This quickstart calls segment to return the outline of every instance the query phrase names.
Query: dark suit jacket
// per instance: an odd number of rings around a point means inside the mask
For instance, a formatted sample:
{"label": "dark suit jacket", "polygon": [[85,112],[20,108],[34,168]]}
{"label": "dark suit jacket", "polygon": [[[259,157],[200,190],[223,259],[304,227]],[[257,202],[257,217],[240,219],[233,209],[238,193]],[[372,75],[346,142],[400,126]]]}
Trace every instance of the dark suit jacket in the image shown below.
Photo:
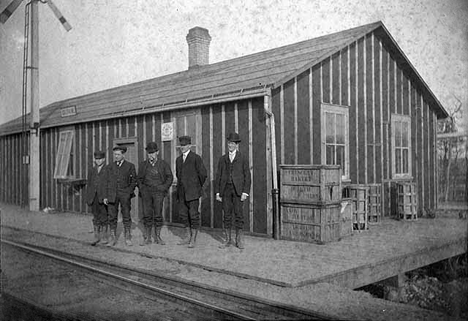
{"label": "dark suit jacket", "polygon": [[[134,191],[137,184],[136,177],[136,170],[134,164],[129,162],[125,160],[122,164],[120,169],[123,177],[124,184],[123,188],[125,192],[130,198],[135,196]],[[109,203],[114,203],[116,198],[117,188],[117,180],[119,168],[114,161],[108,165],[108,174],[107,197]]]}
{"label": "dark suit jacket", "polygon": [[[157,159],[155,166],[160,176],[162,184],[156,187],[157,191],[165,195],[169,189],[173,181],[173,175],[169,165],[163,159]],[[141,194],[144,194],[149,187],[145,184],[145,178],[147,171],[151,166],[149,160],[147,160],[141,163],[140,163],[138,171],[137,180],[138,187]]]}
{"label": "dark suit jacket", "polygon": [[88,173],[86,195],[86,201],[88,205],[92,205],[96,194],[99,202],[99,203],[103,203],[103,199],[107,197],[107,180],[108,166],[103,164],[102,170],[98,173],[97,167],[91,168]]}
{"label": "dark suit jacket", "polygon": [[[232,176],[235,189],[237,195],[240,196],[244,193],[249,194],[251,185],[251,177],[249,165],[247,158],[240,152],[238,150],[232,164],[233,168]],[[227,153],[219,158],[217,171],[215,180],[214,191],[216,195],[218,192],[221,197],[223,196],[224,190],[228,181],[230,176],[229,169],[230,164],[229,153]]]}
{"label": "dark suit jacket", "polygon": [[197,154],[191,151],[190,151],[184,163],[182,154],[176,160],[177,191],[177,196],[178,200],[192,201],[200,198],[203,194],[203,186],[207,177],[207,172],[201,157]]}

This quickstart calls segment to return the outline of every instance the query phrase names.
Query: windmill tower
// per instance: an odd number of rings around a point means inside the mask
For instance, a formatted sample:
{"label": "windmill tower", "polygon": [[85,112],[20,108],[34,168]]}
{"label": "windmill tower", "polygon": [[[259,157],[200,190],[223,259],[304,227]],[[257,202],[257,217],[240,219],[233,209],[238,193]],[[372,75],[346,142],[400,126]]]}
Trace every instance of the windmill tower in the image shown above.
{"label": "windmill tower", "polygon": [[[39,211],[40,189],[40,159],[39,155],[40,141],[39,87],[39,30],[38,7],[39,2],[43,3],[47,3],[67,32],[72,28],[51,0],[30,0],[26,5],[25,11],[24,48],[23,73],[22,107],[23,125],[23,145],[22,143],[23,167],[21,173],[21,178],[22,194],[26,195],[25,191],[27,185],[29,198],[28,202],[30,211]],[[0,23],[4,24],[24,0],[13,0],[4,10],[0,15]],[[26,127],[28,70],[31,78],[30,85],[30,110],[29,128]],[[25,165],[29,165],[29,177],[26,177]],[[29,150],[26,145],[27,138],[26,135],[29,130]],[[26,202],[23,198],[22,205]],[[28,57],[30,57],[30,63],[28,63]]]}

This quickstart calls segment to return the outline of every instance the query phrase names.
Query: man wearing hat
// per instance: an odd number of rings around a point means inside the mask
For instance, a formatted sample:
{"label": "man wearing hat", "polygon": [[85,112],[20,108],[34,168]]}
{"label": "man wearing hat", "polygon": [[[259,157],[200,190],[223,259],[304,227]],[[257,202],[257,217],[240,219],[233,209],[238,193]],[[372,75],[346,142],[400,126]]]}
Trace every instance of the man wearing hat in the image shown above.
{"label": "man wearing hat", "polygon": [[225,242],[219,247],[225,248],[230,246],[232,242],[231,237],[232,219],[234,214],[236,234],[236,246],[240,249],[244,249],[243,238],[243,226],[244,222],[243,211],[243,202],[248,198],[251,186],[251,177],[248,159],[239,150],[239,143],[242,141],[237,133],[230,133],[227,138],[228,153],[220,157],[215,180],[214,191],[216,195],[216,199],[222,203],[224,215],[223,224],[224,222],[224,230]]}
{"label": "man wearing hat", "polygon": [[131,227],[132,223],[130,211],[131,209],[131,198],[134,197],[134,190],[136,186],[136,172],[134,164],[125,160],[125,154],[128,149],[124,146],[117,146],[113,148],[114,162],[109,165],[108,186],[107,198],[106,202],[108,202],[109,222],[111,233],[110,240],[107,246],[114,246],[117,241],[116,234],[119,204],[121,212],[124,229],[125,242],[127,246],[132,246],[131,235]]}
{"label": "man wearing hat", "polygon": [[143,221],[144,227],[142,246],[151,243],[152,229],[154,225],[155,235],[154,241],[158,244],[165,245],[165,243],[161,238],[160,234],[163,223],[162,209],[164,199],[173,181],[173,175],[169,165],[163,160],[158,158],[159,154],[158,146],[154,141],[147,144],[146,150],[148,158],[139,165],[137,180],[138,185],[143,204]]}
{"label": "man wearing hat", "polygon": [[200,198],[203,194],[203,186],[207,177],[207,172],[201,157],[197,154],[191,151],[191,136],[181,136],[179,139],[181,155],[176,160],[177,192],[177,197],[179,216],[186,228],[186,236],[178,245],[188,245],[189,249],[195,247],[197,235],[201,222],[199,210]]}
{"label": "man wearing hat", "polygon": [[107,238],[108,220],[107,207],[103,200],[106,199],[107,187],[107,167],[105,164],[105,153],[102,151],[96,151],[94,154],[94,165],[88,172],[86,196],[86,203],[90,206],[93,215],[94,241],[90,244],[94,246],[100,242],[103,244],[107,244]]}

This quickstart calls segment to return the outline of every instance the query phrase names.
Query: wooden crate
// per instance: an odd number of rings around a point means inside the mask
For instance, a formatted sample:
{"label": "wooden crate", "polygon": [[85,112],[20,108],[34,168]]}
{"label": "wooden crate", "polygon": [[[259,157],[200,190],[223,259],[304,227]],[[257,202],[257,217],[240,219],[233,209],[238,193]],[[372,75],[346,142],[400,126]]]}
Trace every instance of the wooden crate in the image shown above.
{"label": "wooden crate", "polygon": [[343,199],[341,203],[341,222],[340,237],[344,237],[349,236],[353,234],[353,213],[354,205],[351,199]]}
{"label": "wooden crate", "polygon": [[371,224],[380,223],[382,218],[382,184],[368,184],[369,189],[368,196],[368,223]]}
{"label": "wooden crate", "polygon": [[413,183],[404,182],[406,183],[399,183],[396,185],[397,191],[397,204],[398,218],[402,220],[417,220],[417,198],[416,185]]}
{"label": "wooden crate", "polygon": [[287,204],[283,203],[281,206],[281,239],[323,244],[329,242],[340,240],[341,215],[340,211],[341,207],[340,203],[320,205]]}
{"label": "wooden crate", "polygon": [[340,166],[332,165],[281,165],[280,202],[300,204],[315,204],[335,202],[341,201],[341,171]]}
{"label": "wooden crate", "polygon": [[366,185],[354,184],[352,185],[347,185],[346,187],[347,191],[343,194],[349,195],[349,197],[352,201],[353,205],[353,229],[359,231],[368,229],[368,191],[369,189]]}

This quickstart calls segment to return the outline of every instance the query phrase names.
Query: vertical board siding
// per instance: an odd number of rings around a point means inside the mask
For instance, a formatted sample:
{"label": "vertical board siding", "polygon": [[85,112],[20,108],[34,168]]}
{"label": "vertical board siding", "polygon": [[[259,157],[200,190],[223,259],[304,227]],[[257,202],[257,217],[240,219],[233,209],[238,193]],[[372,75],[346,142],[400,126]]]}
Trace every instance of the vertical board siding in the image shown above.
{"label": "vertical board siding", "polygon": [[253,228],[252,232],[256,233],[265,234],[272,232],[267,230],[267,204],[268,200],[267,196],[270,192],[267,188],[267,156],[265,153],[266,143],[266,123],[267,119],[264,111],[263,102],[263,98],[257,98],[252,100],[252,142],[254,147],[252,150],[252,155],[248,155],[252,161],[253,159],[252,179],[252,196],[254,197],[249,200],[254,200],[253,205]]}
{"label": "vertical board siding", "polygon": [[[215,175],[217,171],[219,158],[222,154],[222,147],[225,143],[225,136],[222,130],[222,124],[221,105],[214,105],[212,108],[212,124],[209,125],[213,128],[213,136],[213,146],[212,144],[213,160],[214,165],[213,168],[212,183],[214,183]],[[222,204],[216,200],[214,203],[214,207],[213,228],[223,228],[223,219]],[[242,114],[247,112],[246,110],[247,106],[246,104],[242,104],[239,108],[239,113]],[[247,131],[244,126],[238,130],[243,132]],[[245,126],[245,121],[240,125]]]}
{"label": "vertical board siding", "polygon": [[[250,127],[250,118],[251,108],[248,101],[240,101],[237,106],[237,112],[239,120],[238,123],[238,129],[241,140],[240,146],[240,150],[251,162],[253,157],[250,153],[249,143],[250,142],[252,133]],[[248,201],[244,203],[244,228],[249,227],[249,230],[253,226],[253,222],[250,213],[254,209],[250,207],[250,201],[256,197],[250,194],[251,197]],[[214,154],[214,159],[218,160],[222,153],[216,154]],[[226,140],[223,136],[223,144],[226,144]],[[223,153],[228,153],[227,146]],[[254,178],[255,173],[251,170],[251,174]],[[252,181],[252,191],[253,189],[254,182]],[[258,149],[262,150],[259,144]],[[215,135],[216,131],[212,134]],[[220,211],[220,216],[222,213]],[[226,135],[228,134],[226,131]]]}
{"label": "vertical board siding", "polygon": [[357,67],[357,45],[358,44],[354,43],[349,46],[350,52],[349,58],[350,64],[350,68],[349,72],[350,76],[350,96],[349,119],[349,138],[350,170],[350,178],[352,182],[357,182],[358,172],[358,156],[357,150],[358,133],[356,129],[357,125]]}
{"label": "vertical board siding", "polygon": [[382,50],[380,41],[374,36],[374,79],[374,104],[375,108],[374,113],[375,117],[374,128],[374,133],[375,141],[374,139],[375,152],[374,157],[375,171],[375,175],[373,183],[382,183],[383,179],[383,153],[382,130],[383,132],[382,123],[383,121],[382,116],[383,112],[382,87]]}
{"label": "vertical board siding", "polygon": [[340,100],[340,104],[343,105],[348,106],[350,105],[349,94],[349,59],[349,46],[341,51],[340,60],[340,71],[341,80],[340,78],[341,83]]}
{"label": "vertical board siding", "polygon": [[371,34],[366,38],[365,45],[365,86],[365,104],[365,134],[366,160],[365,181],[366,184],[375,182],[374,173],[375,169],[374,158],[375,141],[374,134],[375,116],[374,114],[376,107],[374,103],[374,75],[373,62],[374,58],[373,53],[373,39]]}
{"label": "vertical board siding", "polygon": [[210,155],[212,146],[211,141],[211,124],[210,117],[212,110],[211,106],[208,108],[202,108],[201,112],[202,126],[202,146],[201,155],[203,159],[204,164],[207,170],[208,174],[207,180],[204,186],[204,191],[205,195],[202,200],[201,209],[201,222],[202,226],[213,227],[212,220],[212,215],[214,214],[212,210],[212,204],[214,196],[212,190],[213,192],[213,186],[214,176],[213,174],[216,169],[213,165]]}
{"label": "vertical board siding", "polygon": [[340,73],[341,69],[340,67],[341,59],[341,52],[339,52],[332,56],[332,60],[331,61],[332,65],[331,70],[332,75],[331,80],[331,85],[330,83],[332,93],[331,96],[331,103],[340,105],[341,103],[341,94],[342,90]]}
{"label": "vertical board siding", "polygon": [[284,101],[284,109],[283,130],[284,144],[283,142],[284,156],[284,164],[295,164],[295,145],[294,143],[297,138],[295,135],[294,108],[295,97],[294,94],[294,86],[295,82],[294,78],[283,85],[284,91],[283,99]]}
{"label": "vertical board siding", "polygon": [[[321,89],[322,83],[321,72],[321,68],[320,64],[312,67],[312,94],[313,98],[312,103],[312,125],[314,129],[313,132],[313,139],[314,153],[312,163],[315,164],[321,164],[321,132],[320,127],[321,129],[320,113],[322,97]],[[302,106],[299,108],[303,108]]]}
{"label": "vertical board siding", "polygon": [[331,79],[330,71],[331,65],[331,58],[327,58],[322,61],[321,66],[321,75],[322,85],[321,89],[322,95],[322,101],[325,103],[331,103],[330,99],[331,93],[330,83]]}
{"label": "vertical board siding", "polygon": [[297,140],[298,149],[297,152],[298,156],[297,161],[298,164],[311,164],[312,162],[310,157],[311,153],[310,134],[311,136],[310,127],[311,119],[309,114],[310,108],[310,96],[309,98],[310,85],[309,80],[310,70],[308,70],[297,77],[297,131],[298,135]]}
{"label": "vertical board siding", "polygon": [[[358,71],[358,77],[357,82],[358,86],[357,97],[358,95],[357,104],[357,125],[356,132],[358,133],[357,154],[356,154],[359,158],[357,164],[358,170],[357,184],[365,184],[366,176],[366,140],[365,136],[366,134],[365,130],[366,126],[365,107],[366,102],[365,99],[365,69],[366,67],[364,54],[365,48],[364,38],[358,41],[358,57],[357,61]],[[361,161],[361,156],[363,158]]]}
{"label": "vertical board siding", "polygon": [[[273,89],[271,94],[272,96],[271,101],[272,109],[275,119],[276,148],[276,152],[278,163],[279,164],[281,163],[282,147],[280,143],[281,131],[282,128],[281,124],[283,120],[281,117],[281,94],[282,86],[277,88]],[[280,175],[277,175],[278,179],[280,178]]]}

